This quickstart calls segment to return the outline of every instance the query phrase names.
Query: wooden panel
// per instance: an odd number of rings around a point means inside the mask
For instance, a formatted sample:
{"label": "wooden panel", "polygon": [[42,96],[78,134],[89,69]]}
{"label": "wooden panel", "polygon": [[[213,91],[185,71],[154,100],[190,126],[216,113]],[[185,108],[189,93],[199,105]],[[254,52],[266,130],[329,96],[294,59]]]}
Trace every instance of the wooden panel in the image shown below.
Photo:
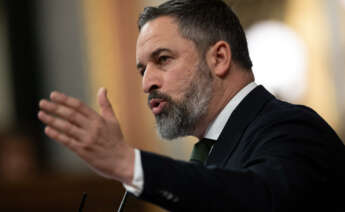
{"label": "wooden panel", "polygon": [[[75,176],[47,176],[36,178],[20,183],[0,182],[0,192],[0,211],[9,211],[13,212],[18,211],[24,211],[28,212],[32,211],[39,212],[44,212],[48,211],[53,212],[62,212],[77,211],[80,204],[83,192],[86,192],[88,195],[85,206],[83,211],[87,212],[108,211],[114,211],[114,208],[117,208],[120,203],[124,190],[121,184],[111,180],[107,180],[100,177],[92,176],[87,177]],[[150,208],[156,208],[149,204],[144,202],[133,197],[129,197],[125,207],[125,211],[151,211]]]}

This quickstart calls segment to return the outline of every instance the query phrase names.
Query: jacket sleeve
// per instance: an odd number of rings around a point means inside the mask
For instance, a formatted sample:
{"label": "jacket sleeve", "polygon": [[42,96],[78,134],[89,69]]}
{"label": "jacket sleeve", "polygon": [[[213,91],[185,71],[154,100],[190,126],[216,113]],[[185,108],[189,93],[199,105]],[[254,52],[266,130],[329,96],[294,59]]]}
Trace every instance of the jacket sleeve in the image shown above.
{"label": "jacket sleeve", "polygon": [[[144,174],[144,189],[140,198],[151,202],[169,210],[176,211],[228,211],[240,209],[242,205],[251,204],[255,201],[256,208],[261,210],[255,211],[269,211],[270,206],[269,204],[270,194],[265,184],[255,173],[249,170],[235,171],[213,167],[205,167],[187,162],[179,161],[143,151],[141,152]],[[258,196],[252,193],[258,191]],[[237,193],[241,189],[241,194]]]}
{"label": "jacket sleeve", "polygon": [[[277,128],[273,127],[268,131],[259,135],[243,149],[242,166],[233,170],[230,166],[217,167],[206,167],[161,156],[143,151],[141,153],[144,175],[144,190],[139,198],[146,200],[172,211],[251,211],[300,211],[314,209],[313,211],[325,211],[332,198],[334,188],[330,188],[330,182],[329,175],[332,171],[329,166],[327,146],[322,141],[328,137],[316,136],[310,136],[309,131],[314,129],[286,124]],[[292,134],[290,130],[300,132]]]}

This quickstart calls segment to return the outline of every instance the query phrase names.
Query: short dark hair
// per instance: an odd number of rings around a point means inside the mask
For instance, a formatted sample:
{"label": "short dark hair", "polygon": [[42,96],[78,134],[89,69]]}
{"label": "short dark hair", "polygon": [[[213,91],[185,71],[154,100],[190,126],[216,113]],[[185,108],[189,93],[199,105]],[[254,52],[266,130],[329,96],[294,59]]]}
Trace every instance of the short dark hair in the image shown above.
{"label": "short dark hair", "polygon": [[249,54],[246,37],[243,29],[238,18],[229,6],[221,0],[170,0],[156,7],[146,7],[139,17],[138,22],[139,31],[148,22],[162,16],[169,16],[174,18],[177,22],[181,36],[194,42],[201,55],[205,56],[206,51],[208,50],[210,46],[221,40],[225,41],[230,45],[233,60],[246,69],[251,70],[252,64]]}

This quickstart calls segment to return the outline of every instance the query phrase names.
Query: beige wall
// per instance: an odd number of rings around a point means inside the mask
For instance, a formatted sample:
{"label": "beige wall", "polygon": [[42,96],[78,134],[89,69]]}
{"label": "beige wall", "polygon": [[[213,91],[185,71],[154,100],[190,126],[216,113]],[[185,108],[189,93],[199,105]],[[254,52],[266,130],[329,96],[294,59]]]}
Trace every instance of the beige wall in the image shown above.
{"label": "beige wall", "polygon": [[[339,84],[338,77],[345,81],[345,76],[344,63],[340,63],[337,67],[333,65],[334,60],[343,61],[345,57],[344,52],[340,52],[339,58],[334,58],[335,52],[337,52],[338,48],[343,49],[344,35],[333,36],[334,33],[344,33],[345,20],[339,15],[345,13],[345,8],[341,7],[339,1],[328,2],[321,0],[306,0],[302,1],[294,0],[289,0],[287,4],[286,23],[292,27],[299,34],[306,44],[308,48],[308,66],[307,91],[305,96],[300,103],[310,106],[318,112],[334,127],[339,134],[344,135],[344,122],[341,117],[344,112],[344,108],[339,103],[344,102],[343,94],[345,93],[344,87]],[[335,32],[332,28],[333,21],[337,21],[338,25],[335,27],[340,30]],[[330,4],[337,5],[329,9]],[[333,42],[338,42],[335,46]],[[335,37],[340,39],[334,39]]]}

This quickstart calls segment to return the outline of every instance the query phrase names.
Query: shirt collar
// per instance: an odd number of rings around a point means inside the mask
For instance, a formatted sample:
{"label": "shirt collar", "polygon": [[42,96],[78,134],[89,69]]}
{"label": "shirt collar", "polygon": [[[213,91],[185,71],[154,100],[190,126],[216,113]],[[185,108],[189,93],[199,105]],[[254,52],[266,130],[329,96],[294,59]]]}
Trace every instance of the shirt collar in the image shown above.
{"label": "shirt collar", "polygon": [[258,85],[254,82],[251,82],[239,91],[227,104],[217,116],[213,122],[209,125],[205,133],[204,138],[210,139],[213,140],[217,140],[222,131],[231,115],[234,110],[245,97]]}

